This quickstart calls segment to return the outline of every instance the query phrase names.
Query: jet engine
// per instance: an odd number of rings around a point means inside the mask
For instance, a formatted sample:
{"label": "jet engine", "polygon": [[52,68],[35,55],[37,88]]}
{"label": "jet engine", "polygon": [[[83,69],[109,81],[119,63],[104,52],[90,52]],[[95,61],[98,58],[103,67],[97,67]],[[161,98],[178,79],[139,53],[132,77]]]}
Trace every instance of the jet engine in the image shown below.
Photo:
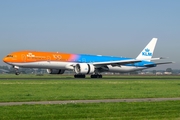
{"label": "jet engine", "polygon": [[94,65],[85,63],[79,63],[75,65],[74,70],[76,74],[90,74],[94,73],[95,69]]}
{"label": "jet engine", "polygon": [[50,74],[63,74],[65,71],[66,70],[58,69],[47,69],[47,72]]}

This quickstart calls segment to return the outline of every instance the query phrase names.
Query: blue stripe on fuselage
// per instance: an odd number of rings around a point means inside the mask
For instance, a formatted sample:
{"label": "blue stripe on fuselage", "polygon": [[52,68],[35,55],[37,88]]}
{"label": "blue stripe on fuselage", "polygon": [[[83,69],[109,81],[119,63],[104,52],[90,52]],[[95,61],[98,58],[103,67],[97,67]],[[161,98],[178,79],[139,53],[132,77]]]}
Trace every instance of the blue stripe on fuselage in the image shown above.
{"label": "blue stripe on fuselage", "polygon": [[95,62],[104,62],[113,61],[124,60],[131,59],[131,58],[117,57],[108,56],[94,55],[86,55],[82,54],[80,55],[79,56],[77,62],[88,62],[86,63]]}

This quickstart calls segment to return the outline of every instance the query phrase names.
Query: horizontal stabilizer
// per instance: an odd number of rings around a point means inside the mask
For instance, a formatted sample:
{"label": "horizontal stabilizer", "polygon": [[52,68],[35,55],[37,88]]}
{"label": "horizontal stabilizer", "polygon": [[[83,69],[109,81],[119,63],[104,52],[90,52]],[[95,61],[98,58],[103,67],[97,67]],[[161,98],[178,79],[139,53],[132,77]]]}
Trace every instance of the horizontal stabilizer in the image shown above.
{"label": "horizontal stabilizer", "polygon": [[145,60],[155,60],[166,59],[165,57],[158,57],[160,58],[156,58],[144,59]]}
{"label": "horizontal stabilizer", "polygon": [[162,62],[160,63],[156,63],[157,65],[166,64],[170,64],[175,62]]}

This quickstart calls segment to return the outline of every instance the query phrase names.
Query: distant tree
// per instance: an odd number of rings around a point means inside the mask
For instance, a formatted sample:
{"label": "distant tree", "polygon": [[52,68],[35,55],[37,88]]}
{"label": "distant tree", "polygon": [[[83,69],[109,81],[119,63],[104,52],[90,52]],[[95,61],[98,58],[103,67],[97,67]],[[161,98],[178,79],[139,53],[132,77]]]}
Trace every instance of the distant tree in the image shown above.
{"label": "distant tree", "polygon": [[8,66],[0,66],[0,68],[5,70],[9,70]]}
{"label": "distant tree", "polygon": [[130,72],[130,75],[137,75],[139,73],[136,71],[132,71],[134,72]]}
{"label": "distant tree", "polygon": [[167,67],[166,72],[172,72],[172,68],[168,68]]}
{"label": "distant tree", "polygon": [[10,70],[11,71],[15,71],[13,67],[11,65]]}

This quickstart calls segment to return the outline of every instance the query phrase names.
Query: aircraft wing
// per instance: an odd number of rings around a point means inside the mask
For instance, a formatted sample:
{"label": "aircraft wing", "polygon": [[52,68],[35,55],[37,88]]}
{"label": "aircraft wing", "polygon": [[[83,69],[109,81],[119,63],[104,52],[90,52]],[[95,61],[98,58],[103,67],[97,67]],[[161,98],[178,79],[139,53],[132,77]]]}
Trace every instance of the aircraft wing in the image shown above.
{"label": "aircraft wing", "polygon": [[[96,62],[92,64],[95,66],[99,66],[99,67],[108,65],[117,66],[121,65],[130,64],[136,63],[148,60],[154,60],[165,59],[162,57],[158,58],[152,58],[143,60],[133,59],[124,60],[114,61],[100,62]],[[166,62],[164,63],[156,63],[156,65],[161,64],[169,64],[173,62]],[[149,66],[149,65],[152,66],[150,64],[146,65]]]}
{"label": "aircraft wing", "polygon": [[96,62],[92,64],[95,66],[103,66],[110,65],[115,66],[129,64],[131,64],[135,63],[140,62],[143,60],[129,59],[127,60],[114,61],[102,62]]}

